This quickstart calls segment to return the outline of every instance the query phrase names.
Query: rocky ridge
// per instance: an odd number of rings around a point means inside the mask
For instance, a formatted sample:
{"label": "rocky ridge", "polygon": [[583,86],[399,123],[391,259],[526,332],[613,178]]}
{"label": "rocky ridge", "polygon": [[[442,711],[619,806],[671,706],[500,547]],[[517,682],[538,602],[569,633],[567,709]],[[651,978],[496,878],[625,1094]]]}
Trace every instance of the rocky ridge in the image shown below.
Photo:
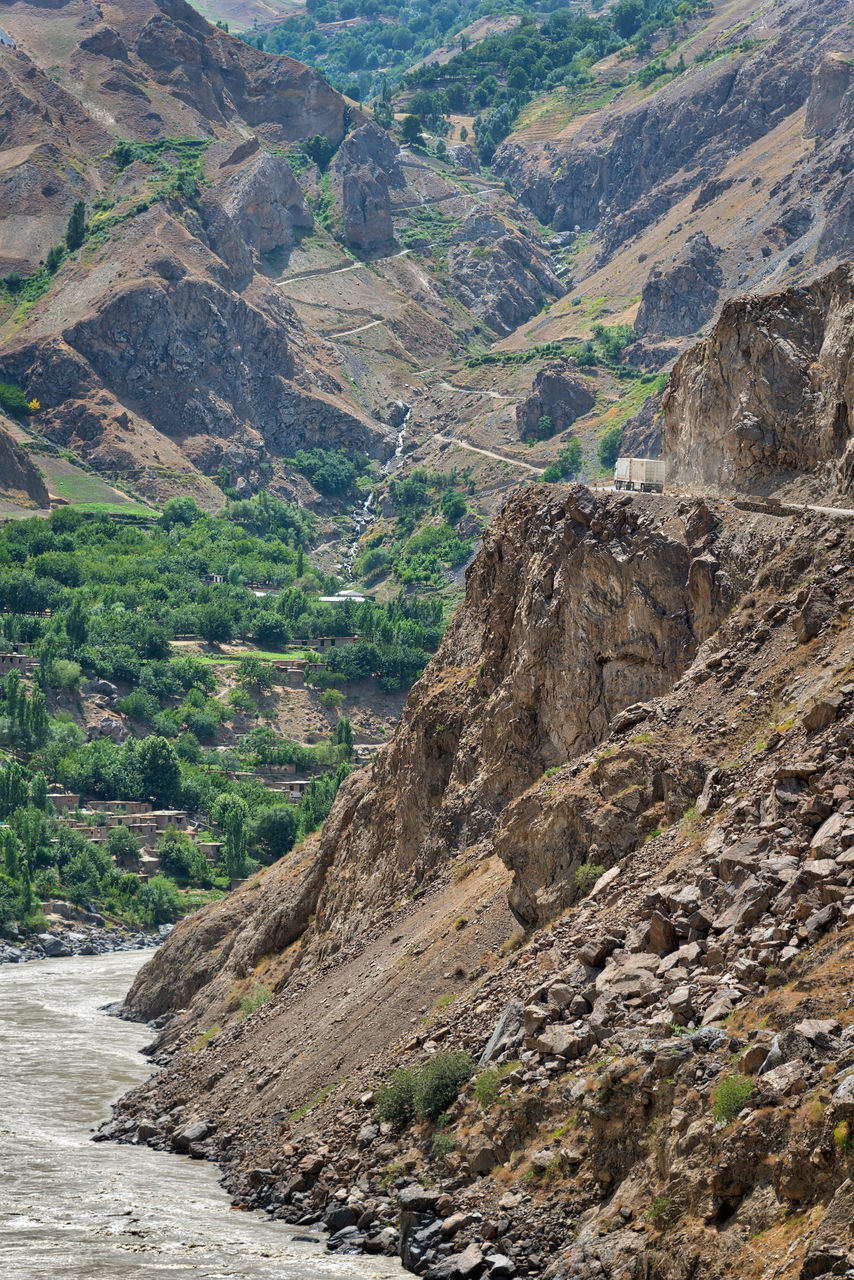
{"label": "rocky ridge", "polygon": [[0,428],[0,497],[15,500],[23,500],[28,505],[45,509],[49,504],[49,495],[40,472],[26,452],[6,430]]}

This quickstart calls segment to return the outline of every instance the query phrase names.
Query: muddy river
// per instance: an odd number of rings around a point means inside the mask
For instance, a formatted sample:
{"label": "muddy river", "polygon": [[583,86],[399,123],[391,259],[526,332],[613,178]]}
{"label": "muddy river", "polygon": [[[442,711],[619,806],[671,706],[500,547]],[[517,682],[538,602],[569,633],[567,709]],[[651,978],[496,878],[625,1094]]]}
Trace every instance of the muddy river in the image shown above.
{"label": "muddy river", "polygon": [[106,1017],[100,1006],[121,999],[149,952],[126,952],[0,967],[0,1277],[5,1280],[135,1280],[146,1277],[194,1280],[386,1280],[406,1274],[391,1260],[327,1255],[322,1246],[293,1239],[301,1232],[258,1215],[231,1209],[213,1165],[144,1148],[91,1142],[92,1129],[109,1116],[111,1101],[150,1075],[150,1066],[140,1051],[153,1035],[147,1028]]}

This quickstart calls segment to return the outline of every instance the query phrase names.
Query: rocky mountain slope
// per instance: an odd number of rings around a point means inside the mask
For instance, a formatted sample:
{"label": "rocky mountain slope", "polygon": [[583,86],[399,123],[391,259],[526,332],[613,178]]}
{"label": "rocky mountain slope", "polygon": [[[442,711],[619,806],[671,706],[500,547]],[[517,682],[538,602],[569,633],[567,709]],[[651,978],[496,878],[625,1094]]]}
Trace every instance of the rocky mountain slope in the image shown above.
{"label": "rocky mountain slope", "polygon": [[[0,267],[10,282],[0,304],[0,375],[40,400],[39,430],[109,475],[121,474],[155,499],[190,490],[207,506],[222,501],[210,479],[224,462],[239,485],[253,491],[271,482],[286,494],[306,489],[280,461],[300,447],[344,448],[385,461],[392,453],[395,435],[386,424],[388,400],[398,400],[399,376],[355,400],[352,376],[312,314],[298,316],[279,277],[309,274],[287,260],[304,245],[307,262],[338,256],[347,270],[359,267],[353,253],[402,255],[392,214],[456,200],[459,223],[480,202],[424,165],[404,171],[396,144],[309,69],[288,59],[264,54],[208,24],[182,0],[105,4],[69,0],[60,7],[14,0],[7,21],[18,47],[0,47],[3,158],[0,191]],[[503,334],[563,291],[544,254],[507,221],[493,216],[484,226],[465,226],[446,284],[431,274],[403,284],[407,263],[397,268],[407,313],[399,334],[412,349],[427,330],[445,353],[455,306],[469,332],[483,323]],[[89,229],[82,249],[62,254],[58,268],[43,266],[49,251],[60,245],[75,201],[85,201]],[[328,175],[309,163],[297,146],[318,135],[336,154]],[[481,237],[499,237],[496,256],[484,265],[477,257]],[[480,291],[477,279],[488,269],[488,286]]]}
{"label": "rocky mountain slope", "polygon": [[[392,742],[342,786],[324,830],[229,899],[177,927],[128,994],[129,1013],[158,1020],[157,1076],[125,1100],[104,1135],[168,1146],[219,1162],[238,1201],[330,1230],[330,1248],[399,1253],[408,1269],[444,1280],[492,1275],[665,1280],[744,1275],[761,1280],[800,1280],[845,1273],[854,1263],[852,1224],[854,819],[854,659],[850,623],[854,534],[849,513],[760,501],[595,493],[579,487],[530,489],[510,501],[467,574],[466,600],[409,701]],[[750,337],[755,356],[819,378],[845,360],[846,270],[797,295],[740,304],[767,346]],[[470,1052],[480,1071],[441,1116],[395,1125],[375,1114],[376,1092],[402,1064],[416,1071],[445,1051]],[[718,396],[729,366],[712,358],[708,341],[684,358],[668,401],[669,447],[691,453],[694,398]],[[758,410],[768,377],[743,378],[732,397]],[[816,460],[789,427],[791,449],[805,476]]]}
{"label": "rocky mountain slope", "polygon": [[566,300],[519,335],[519,341],[557,337],[561,322],[576,326],[597,298],[609,313],[635,321],[639,332],[652,345],[663,337],[691,337],[710,321],[729,293],[745,290],[766,290],[809,278],[810,272],[850,255],[845,147],[848,134],[851,36],[848,5],[835,0],[817,5],[792,0],[771,9],[748,1],[715,7],[700,26],[677,36],[656,64],[669,70],[644,89],[633,83],[619,89],[620,67],[611,58],[596,68],[606,104],[561,120],[558,100],[546,98],[522,114],[516,130],[497,152],[495,169],[509,178],[518,197],[573,244],[573,285]]}
{"label": "rocky mountain slope", "polygon": [[49,496],[40,471],[25,451],[7,431],[0,426],[0,496],[8,500],[21,501],[24,505],[43,508],[49,506]]}
{"label": "rocky mountain slope", "polygon": [[[854,899],[850,850],[852,691],[850,529],[829,516],[788,517],[652,498],[597,499],[573,489],[536,508],[531,496],[512,504],[470,573],[468,601],[410,703],[394,742],[343,790],[320,840],[175,932],[137,981],[128,1001],[139,1015],[161,1015],[194,1000],[163,1032],[167,1069],[127,1100],[111,1131],[220,1160],[238,1197],[304,1223],[325,1219],[335,1247],[401,1248],[407,1266],[439,1277],[491,1272],[588,1276],[813,1275],[816,1256],[854,1249],[844,1214],[850,1106],[850,922]],[[617,601],[621,566],[659,539],[671,552],[657,567],[681,601],[640,580],[632,599],[658,620],[659,655],[669,657],[667,682],[638,651],[623,656],[633,670],[598,722],[601,695],[544,650],[518,665],[516,645],[527,632],[538,646],[559,623],[564,592],[595,634],[595,608]],[[400,1062],[417,1062],[438,1049],[462,1048],[506,1068],[486,1104],[469,1090],[450,1111],[446,1131],[427,1125],[399,1133],[372,1124],[371,1091]],[[459,706],[469,685],[503,738],[526,724],[531,747],[492,752],[484,729],[475,755],[458,726],[475,712],[469,701],[447,729],[435,721]],[[560,680],[564,716],[545,735],[525,712],[529,689]],[[241,1021],[238,1000],[260,982],[276,991],[269,1005]],[[750,1242],[759,1230],[785,1243],[771,1263],[759,1265]],[[539,532],[548,545],[521,574],[513,548]],[[737,1090],[739,1116],[720,1123],[718,1090]],[[693,613],[695,630],[685,646],[667,635]],[[513,936],[505,898],[534,931]],[[588,508],[581,554],[570,530]],[[561,587],[548,602],[546,553]],[[642,525],[615,538],[618,515]],[[796,1233],[786,1223],[792,1208],[808,1217]],[[572,581],[591,583],[584,602],[573,599]],[[599,882],[588,898],[585,866]]]}

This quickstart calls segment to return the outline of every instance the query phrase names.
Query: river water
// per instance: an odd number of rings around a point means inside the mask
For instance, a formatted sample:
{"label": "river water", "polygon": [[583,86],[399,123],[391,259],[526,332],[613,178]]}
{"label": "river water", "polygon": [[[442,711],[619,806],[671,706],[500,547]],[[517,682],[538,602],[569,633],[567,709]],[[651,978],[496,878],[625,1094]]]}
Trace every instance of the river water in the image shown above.
{"label": "river water", "polygon": [[122,998],[148,951],[42,961],[0,968],[0,1277],[4,1280],[138,1280],[163,1276],[175,1280],[390,1280],[405,1274],[393,1259],[329,1256],[321,1245],[296,1241],[297,1231],[260,1215],[231,1209],[214,1165],[146,1148],[91,1142],[91,1130],[109,1116],[111,1101],[149,1076],[151,1068],[139,1051],[153,1036],[148,1028],[104,1016],[99,1007]]}

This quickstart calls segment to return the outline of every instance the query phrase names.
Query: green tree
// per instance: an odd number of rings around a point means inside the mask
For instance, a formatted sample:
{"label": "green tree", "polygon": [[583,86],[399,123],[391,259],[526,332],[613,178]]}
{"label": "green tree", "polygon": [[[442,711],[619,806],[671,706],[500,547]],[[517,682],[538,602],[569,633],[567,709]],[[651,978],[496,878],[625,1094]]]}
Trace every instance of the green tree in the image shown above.
{"label": "green tree", "polygon": [[29,862],[23,858],[20,868],[20,878],[21,888],[18,903],[19,918],[26,919],[31,915],[34,899]]}
{"label": "green tree", "polygon": [[297,837],[299,823],[297,810],[292,805],[276,805],[262,810],[255,819],[252,828],[253,839],[262,848],[267,860],[272,861],[282,857],[292,848]]}
{"label": "green tree", "polygon": [[65,616],[65,630],[69,641],[75,650],[86,643],[88,635],[88,624],[87,611],[82,594],[75,594],[70,607]]}
{"label": "green tree", "polygon": [[47,783],[44,773],[38,771],[32,780],[30,791],[30,800],[32,805],[38,810],[45,811],[48,806]]}
{"label": "green tree", "polygon": [[578,440],[573,437],[559,455],[558,460],[547,467],[543,474],[543,480],[552,483],[562,480],[570,480],[576,478],[581,469],[582,461],[581,449]]}
{"label": "green tree", "polygon": [[344,716],[338,722],[336,726],[336,742],[347,747],[349,753],[352,754],[354,742],[354,737],[352,723],[349,716]]}
{"label": "green tree", "polygon": [[146,923],[154,926],[172,921],[178,918],[182,910],[182,901],[175,886],[163,876],[157,875],[144,884],[138,894],[138,901],[142,916]]}
{"label": "green tree", "polygon": [[424,141],[421,130],[421,122],[419,118],[412,114],[406,114],[401,123],[401,136],[404,143],[414,146],[423,145]]}
{"label": "green tree", "polygon": [[621,440],[621,428],[615,425],[606,431],[599,442],[598,451],[598,457],[601,465],[608,470],[612,470],[618,459]]}
{"label": "green tree", "polygon": [[0,845],[2,845],[3,861],[5,874],[12,880],[17,880],[20,872],[20,867],[17,836],[8,827],[0,831]]}
{"label": "green tree", "polygon": [[213,820],[222,829],[224,836],[224,859],[227,873],[231,879],[240,879],[245,874],[247,865],[247,845],[249,810],[245,801],[241,796],[227,793],[218,797],[212,809]]}
{"label": "green tree", "polygon": [[174,805],[180,799],[181,781],[180,763],[174,749],[169,741],[161,736],[153,735],[143,740],[137,749],[136,760],[143,796],[151,796],[157,804],[165,806]]}
{"label": "green tree", "polygon": [[107,840],[107,850],[118,866],[125,868],[134,868],[139,866],[140,860],[140,848],[139,841],[127,827],[121,825],[110,829]]}
{"label": "green tree", "polygon": [[65,240],[69,252],[73,252],[81,246],[84,240],[86,231],[85,216],[85,203],[80,199],[74,205],[68,221]]}

